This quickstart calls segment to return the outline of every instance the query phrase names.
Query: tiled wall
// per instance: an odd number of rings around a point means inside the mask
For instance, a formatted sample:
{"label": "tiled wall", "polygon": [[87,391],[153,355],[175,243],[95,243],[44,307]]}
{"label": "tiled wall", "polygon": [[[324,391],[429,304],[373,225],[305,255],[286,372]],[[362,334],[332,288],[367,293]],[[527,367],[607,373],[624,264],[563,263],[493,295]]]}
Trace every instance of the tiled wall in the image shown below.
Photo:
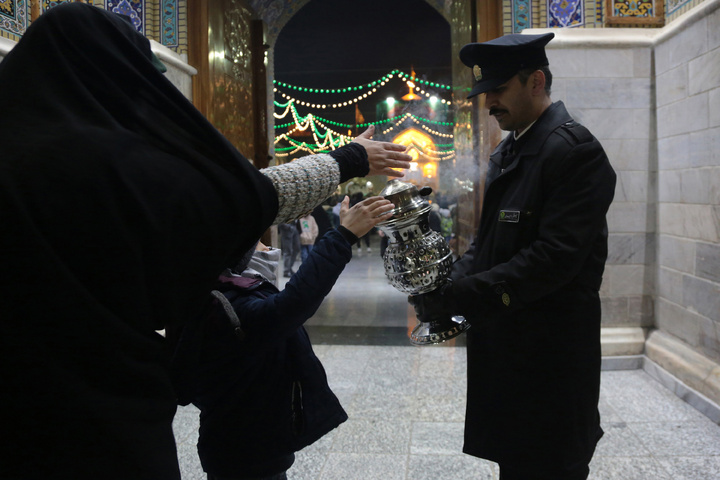
{"label": "tiled wall", "polygon": [[2,0],[0,3],[0,37],[8,38],[16,41],[24,32],[27,28],[30,22],[30,3],[26,0]]}
{"label": "tiled wall", "polygon": [[[604,0],[503,0],[503,27],[505,33],[518,33],[527,28],[556,28],[560,27],[583,28],[602,28],[606,23],[608,14],[606,5]],[[629,13],[625,16],[633,18],[642,18],[644,10],[637,5],[649,5],[652,10],[663,8],[662,17],[667,25],[685,13],[702,4],[704,0],[643,0],[642,2],[634,0],[625,0]]]}
{"label": "tiled wall", "polygon": [[503,0],[503,33],[518,33],[527,28],[591,28],[602,27],[602,1],[594,0]]}
{"label": "tiled wall", "polygon": [[658,181],[658,267],[656,313],[656,326],[680,339],[704,355],[720,362],[720,9],[699,13],[690,26],[662,37],[656,45],[655,58],[657,93]]}
{"label": "tiled wall", "polygon": [[706,0],[667,0],[665,13],[666,19],[668,23],[678,18],[683,14],[691,10],[704,2]]}
{"label": "tiled wall", "polygon": [[[149,38],[179,53],[187,53],[187,21],[186,0],[92,0],[87,2],[99,7],[129,16],[139,31]],[[30,5],[29,0],[0,0],[0,37],[16,41],[20,39],[31,22]],[[52,7],[69,0],[41,0],[39,11],[43,12]]]}

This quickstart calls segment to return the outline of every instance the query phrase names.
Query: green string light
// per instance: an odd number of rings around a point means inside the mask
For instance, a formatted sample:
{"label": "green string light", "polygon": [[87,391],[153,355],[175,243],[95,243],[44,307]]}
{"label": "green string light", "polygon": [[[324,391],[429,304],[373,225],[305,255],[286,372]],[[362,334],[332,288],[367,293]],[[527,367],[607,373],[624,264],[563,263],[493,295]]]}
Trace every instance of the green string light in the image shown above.
{"label": "green string light", "polygon": [[[416,121],[439,126],[450,127],[454,126],[454,122],[445,122],[432,120],[409,113],[398,115],[392,118],[359,124],[341,123],[311,114],[304,116],[299,115],[295,104],[297,100],[281,93],[288,101],[284,103],[273,101],[276,107],[286,109],[286,113],[275,117],[279,119],[283,117],[292,110],[294,120],[283,124],[278,124],[273,127],[277,130],[299,126],[306,123],[310,126],[316,141],[328,139],[320,144],[302,142],[295,140],[284,134],[276,138],[276,143],[284,138],[293,146],[275,148],[278,153],[290,152],[301,149],[318,153],[326,153],[342,145],[347,141],[347,137],[327,127],[326,125],[341,128],[362,128],[370,126],[378,126],[389,123],[395,123],[404,118],[411,118]],[[404,81],[452,91],[452,87],[433,82],[415,78],[402,71],[396,69],[377,80],[366,84],[334,89],[320,89],[293,85],[276,80],[272,81],[275,85],[292,90],[309,93],[334,94],[360,91],[372,88],[373,92],[368,91],[366,95],[372,94],[377,86],[391,79],[396,75]],[[454,143],[434,144],[438,154],[453,153]],[[315,121],[324,124],[319,126],[326,128],[324,134],[319,131]],[[428,132],[443,136],[452,136],[433,131],[423,126]],[[331,134],[338,135],[344,138],[332,138]],[[299,102],[304,106],[304,102]]]}
{"label": "green string light", "polygon": [[[287,147],[276,147],[275,150],[277,152],[285,152],[295,150],[299,147],[302,148],[304,147],[313,151],[317,153],[329,153],[330,149],[323,148],[320,150],[317,149],[321,147],[318,143],[312,143],[302,142],[289,138],[285,139],[293,146]],[[436,146],[445,145],[449,145],[451,148],[444,149],[440,149],[436,150],[437,153],[442,154],[450,153],[454,151],[454,148],[452,148],[452,144],[436,144]],[[338,146],[335,143],[334,146]]]}
{"label": "green string light", "polygon": [[411,80],[420,84],[442,89],[451,90],[453,87],[445,85],[416,78],[414,79],[409,75],[405,73],[400,71],[397,75],[406,80]]}
{"label": "green string light", "polygon": [[[373,122],[369,122],[361,124],[353,124],[341,123],[329,120],[319,116],[313,116],[317,119],[325,123],[335,126],[346,128],[353,128],[357,127],[360,128],[372,125],[376,126],[386,123],[391,123],[401,118],[405,114],[401,114],[390,118]],[[431,124],[443,126],[453,126],[454,122],[444,122],[427,119],[413,114],[409,115],[420,121]],[[283,124],[275,125],[275,129],[287,128],[296,124],[294,121]],[[307,116],[303,117],[297,115],[297,111],[293,104],[291,107],[299,118],[304,122],[307,118]],[[290,102],[283,104],[276,102],[274,102],[277,107],[286,107]]]}
{"label": "green string light", "polygon": [[329,93],[333,94],[340,93],[346,93],[350,91],[356,91],[371,88],[385,81],[389,80],[395,71],[382,77],[378,80],[372,82],[365,85],[360,85],[334,89],[321,89],[296,86],[276,80],[272,80],[274,84],[288,89],[312,93]]}
{"label": "green string light", "polygon": [[[412,79],[412,77],[401,70],[395,69],[390,72],[379,79],[365,85],[360,85],[335,89],[319,89],[296,86],[277,80],[273,80],[273,84],[294,90],[312,93],[346,93],[349,91],[355,91],[372,88],[379,84],[387,81],[396,74],[406,80]],[[414,81],[420,84],[447,90],[452,90],[451,86],[445,85],[416,78],[412,81]]]}

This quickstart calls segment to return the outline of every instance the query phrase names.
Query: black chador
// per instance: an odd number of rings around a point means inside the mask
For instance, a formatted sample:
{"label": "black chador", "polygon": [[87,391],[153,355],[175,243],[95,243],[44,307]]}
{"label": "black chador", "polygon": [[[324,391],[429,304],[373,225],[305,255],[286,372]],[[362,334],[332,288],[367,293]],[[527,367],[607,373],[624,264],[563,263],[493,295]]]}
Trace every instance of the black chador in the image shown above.
{"label": "black chador", "polygon": [[83,3],[66,3],[53,8],[39,17],[0,65],[0,275],[0,421],[6,441],[0,452],[0,478],[43,478],[164,480],[180,478],[171,423],[177,403],[165,368],[169,356],[158,330],[197,315],[222,268],[235,263],[275,219],[278,201],[273,186],[193,106],[154,65],[149,42],[120,16]]}

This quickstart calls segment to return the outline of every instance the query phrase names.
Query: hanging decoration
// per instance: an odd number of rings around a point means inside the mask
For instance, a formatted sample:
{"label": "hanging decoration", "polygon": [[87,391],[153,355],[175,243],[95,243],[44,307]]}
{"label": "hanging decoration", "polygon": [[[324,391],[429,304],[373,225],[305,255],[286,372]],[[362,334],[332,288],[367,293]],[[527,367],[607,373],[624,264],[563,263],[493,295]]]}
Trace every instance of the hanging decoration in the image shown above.
{"label": "hanging decoration", "polygon": [[[409,98],[413,101],[429,101],[430,105],[439,104],[450,106],[452,102],[439,96],[438,91],[443,92],[451,90],[449,86],[416,78],[414,70],[409,74],[396,69],[370,83],[334,89],[302,87],[275,80],[274,92],[276,96],[274,117],[279,120],[286,119],[285,123],[275,125],[275,130],[287,130],[274,138],[276,157],[288,157],[298,152],[325,153],[347,144],[353,141],[352,129],[366,128],[371,125],[380,126],[382,135],[386,135],[410,122],[417,125],[429,135],[445,139],[452,139],[453,134],[440,131],[436,127],[453,127],[454,123],[433,120],[408,112],[378,121],[365,122],[357,104],[375,95],[379,89],[394,79],[404,82],[411,93],[402,98]],[[453,158],[455,153],[451,143],[433,143],[434,147],[413,144],[411,148],[428,161],[437,161]],[[298,106],[314,110],[343,109],[350,107],[355,109],[356,124],[350,124],[332,121],[312,113],[301,115],[298,111]],[[332,101],[328,99],[338,95],[343,96],[342,100]],[[313,141],[303,141],[296,137],[312,137]],[[339,129],[347,129],[347,134],[342,133]],[[307,100],[315,96],[316,100]]]}

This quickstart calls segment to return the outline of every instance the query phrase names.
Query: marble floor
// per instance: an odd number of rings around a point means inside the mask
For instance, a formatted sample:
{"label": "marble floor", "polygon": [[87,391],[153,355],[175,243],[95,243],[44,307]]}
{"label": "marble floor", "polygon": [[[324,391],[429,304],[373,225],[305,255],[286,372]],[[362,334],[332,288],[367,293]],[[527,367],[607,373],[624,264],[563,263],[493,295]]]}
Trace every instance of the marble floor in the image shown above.
{"label": "marble floor", "polygon": [[[320,310],[307,324],[316,352],[326,368],[330,384],[348,413],[349,420],[314,444],[299,452],[295,464],[288,472],[288,479],[295,480],[493,480],[498,478],[497,466],[493,463],[462,454],[466,356],[462,338],[441,345],[417,347],[408,343],[407,336],[416,321],[405,295],[391,288],[385,279],[377,239],[373,239],[372,252],[357,252]],[[642,369],[630,370],[603,370],[602,375],[600,409],[605,435],[599,444],[591,465],[590,480],[720,480],[720,426],[676,396]],[[174,423],[183,480],[205,479],[195,450],[198,422],[196,409],[192,406],[179,409]]]}

